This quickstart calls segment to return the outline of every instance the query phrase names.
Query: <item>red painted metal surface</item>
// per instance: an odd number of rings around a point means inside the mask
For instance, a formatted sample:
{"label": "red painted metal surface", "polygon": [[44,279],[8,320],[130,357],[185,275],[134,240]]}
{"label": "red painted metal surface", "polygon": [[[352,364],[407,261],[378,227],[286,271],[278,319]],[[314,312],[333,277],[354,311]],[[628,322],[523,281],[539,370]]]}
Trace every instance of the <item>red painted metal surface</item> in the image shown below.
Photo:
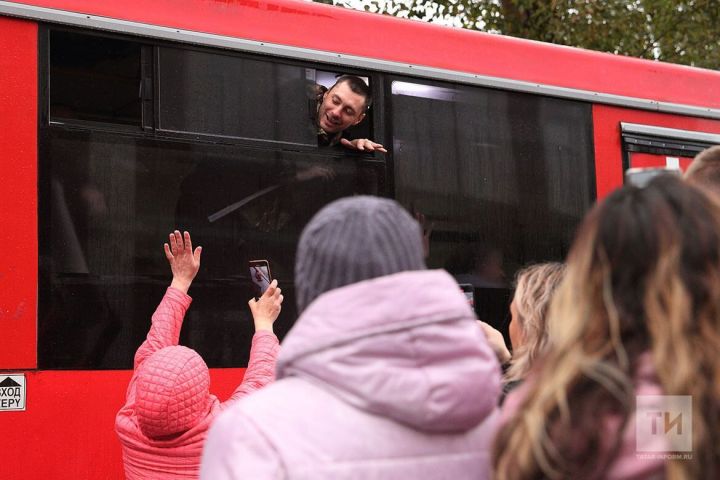
{"label": "red painted metal surface", "polygon": [[37,85],[37,24],[0,16],[0,43],[2,50],[0,57],[0,176],[2,183],[0,190],[0,244],[2,248],[2,258],[0,264],[0,369],[32,368],[36,367],[36,317],[38,248],[37,243]]}
{"label": "red painted metal surface", "polygon": [[93,0],[25,0],[20,3],[175,28],[340,53],[558,86],[682,104],[720,108],[720,72],[660,63],[560,46],[399,19],[297,0],[157,0],[150,2],[142,0],[124,0],[120,2],[100,2]]}
{"label": "red painted metal surface", "polygon": [[720,134],[720,121],[664,114],[598,105],[593,105],[593,118],[597,197],[602,198],[622,184],[623,174],[620,122],[626,122],[654,126]]}
{"label": "red painted metal surface", "polygon": [[[0,477],[5,480],[63,480],[94,479],[111,480],[124,478],[120,444],[114,432],[114,418],[122,404],[132,371],[39,371],[26,373],[27,410],[23,412],[0,412],[0,431],[2,435],[0,442],[0,460],[3,466]],[[221,399],[227,399],[242,378],[245,369],[221,369],[211,371],[211,391]]]}

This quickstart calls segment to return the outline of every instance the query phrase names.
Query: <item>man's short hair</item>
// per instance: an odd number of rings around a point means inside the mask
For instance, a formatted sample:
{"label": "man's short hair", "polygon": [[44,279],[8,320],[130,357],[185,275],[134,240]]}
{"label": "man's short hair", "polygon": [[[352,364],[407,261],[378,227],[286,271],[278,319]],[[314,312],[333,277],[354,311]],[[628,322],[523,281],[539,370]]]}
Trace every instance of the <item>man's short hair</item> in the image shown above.
{"label": "man's short hair", "polygon": [[359,77],[352,75],[342,75],[337,79],[335,83],[330,89],[331,91],[336,86],[342,83],[346,83],[352,92],[361,96],[365,99],[364,106],[364,111],[367,111],[370,107],[372,103],[371,92],[369,86]]}
{"label": "man's short hair", "polygon": [[685,173],[685,178],[689,183],[710,189],[720,194],[720,145],[708,148],[699,153],[693,160]]}

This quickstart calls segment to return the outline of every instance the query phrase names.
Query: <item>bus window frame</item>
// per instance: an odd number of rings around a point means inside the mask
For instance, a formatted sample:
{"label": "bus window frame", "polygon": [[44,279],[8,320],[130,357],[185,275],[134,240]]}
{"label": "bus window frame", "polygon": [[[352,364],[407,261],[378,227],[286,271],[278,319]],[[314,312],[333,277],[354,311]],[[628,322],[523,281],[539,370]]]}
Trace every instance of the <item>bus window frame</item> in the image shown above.
{"label": "bus window frame", "polygon": [[[389,169],[386,156],[355,151],[341,146],[325,147],[298,145],[268,140],[227,138],[211,135],[198,135],[179,132],[158,131],[155,127],[158,97],[155,91],[157,84],[154,67],[152,76],[153,92],[150,103],[152,110],[152,125],[145,125],[141,128],[115,123],[50,117],[50,48],[51,32],[59,30],[94,37],[110,37],[142,45],[142,51],[158,49],[160,44],[183,49],[197,46],[163,41],[147,43],[147,39],[47,24],[42,24],[38,30],[39,51],[38,76],[38,216],[39,220],[38,231],[38,319],[52,307],[51,291],[55,284],[46,274],[53,271],[44,263],[51,257],[53,239],[51,225],[52,200],[50,190],[53,168],[57,168],[59,160],[51,158],[52,137],[62,131],[81,134],[109,134],[141,141],[181,143],[196,145],[225,145],[262,152],[282,152],[290,154],[289,158],[297,158],[296,154],[307,155],[307,160],[352,160],[362,164],[372,165],[377,169],[379,196],[389,196],[388,179],[394,175]],[[382,141],[383,131],[378,126],[384,127],[383,109],[382,72],[364,72],[311,62],[292,61],[291,63],[307,68],[330,70],[343,74],[367,76],[373,86],[372,132]],[[60,363],[40,352],[52,348],[54,339],[42,337],[42,329],[38,328],[37,345],[38,367],[47,370],[112,370],[125,367],[114,364],[98,365],[85,364],[73,366]],[[234,56],[245,57],[264,61],[285,63],[286,59],[272,56],[231,52]],[[245,365],[234,362],[213,365],[213,368],[241,367]],[[202,46],[201,50],[215,52],[212,48]],[[153,65],[157,57],[153,54],[151,58]]]}
{"label": "bus window frame", "polygon": [[[702,151],[715,145],[713,142],[700,140],[696,138],[682,138],[683,131],[689,135],[704,133],[710,135],[718,135],[707,132],[701,132],[690,130],[680,130],[651,125],[630,124],[620,121],[619,131],[622,149],[622,168],[623,172],[631,168],[631,154],[636,153],[644,153],[661,156],[678,157],[687,157],[692,158]],[[632,126],[648,127],[649,130],[656,130],[656,132],[637,132]],[[679,135],[670,136],[662,133],[671,129]]]}

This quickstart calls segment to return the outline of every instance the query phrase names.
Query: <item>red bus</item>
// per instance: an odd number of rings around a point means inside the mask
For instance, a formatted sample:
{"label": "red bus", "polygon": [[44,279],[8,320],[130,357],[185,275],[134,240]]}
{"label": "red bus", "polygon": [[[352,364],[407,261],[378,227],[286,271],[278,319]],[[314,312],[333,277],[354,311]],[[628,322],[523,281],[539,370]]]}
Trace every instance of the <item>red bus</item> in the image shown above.
{"label": "red bus", "polygon": [[[321,206],[337,197],[361,193],[388,196],[424,216],[431,230],[428,266],[448,269],[462,283],[473,283],[477,315],[502,328],[513,272],[529,262],[563,259],[577,224],[594,201],[622,183],[623,169],[639,165],[685,165],[695,153],[720,141],[720,73],[444,27],[292,0],[171,0],[107,2],[84,0],[0,1],[0,148],[3,187],[0,191],[2,266],[0,272],[0,421],[3,478],[122,478],[121,450],[113,430],[115,414],[123,402],[134,353],[147,332],[150,316],[170,278],[161,245],[172,228],[188,229],[204,248],[202,268],[190,292],[194,299],[180,341],[198,350],[211,368],[213,393],[228,395],[242,378],[252,329],[245,302],[252,294],[246,266],[249,258],[266,258],[288,297],[277,327],[281,337],[294,323],[293,273],[294,247],[303,225]],[[367,154],[318,146],[307,91],[314,84],[330,85],[342,73],[364,77],[372,90],[373,108],[352,134],[384,143],[389,153]],[[327,175],[312,175],[320,167]]]}

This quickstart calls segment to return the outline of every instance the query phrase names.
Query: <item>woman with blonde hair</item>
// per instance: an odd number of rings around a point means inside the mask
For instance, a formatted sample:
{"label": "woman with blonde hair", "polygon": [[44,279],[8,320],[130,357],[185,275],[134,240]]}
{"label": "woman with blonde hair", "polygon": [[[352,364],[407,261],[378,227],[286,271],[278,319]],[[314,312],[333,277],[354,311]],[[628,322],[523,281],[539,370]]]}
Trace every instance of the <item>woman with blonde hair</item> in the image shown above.
{"label": "woman with blonde hair", "polygon": [[563,278],[564,270],[564,264],[555,262],[550,262],[528,266],[517,273],[515,293],[510,307],[511,319],[509,326],[509,334],[513,349],[513,354],[505,375],[506,386],[511,387],[522,381],[527,374],[534,361],[545,348],[548,340],[547,327],[547,314],[552,296]]}
{"label": "woman with blonde hair", "polygon": [[[496,479],[557,478],[718,478],[720,474],[720,363],[717,356],[720,349],[720,211],[705,195],[677,178],[659,177],[643,188],[627,186],[614,192],[587,215],[568,258],[566,275],[552,302],[548,319],[552,345],[534,365],[524,384],[509,395],[503,412],[504,424],[496,437],[493,463]],[[684,411],[684,436],[691,435],[691,451],[677,456],[683,436],[675,424],[670,435],[652,435],[649,427],[654,420],[647,414],[662,408],[664,396],[681,396],[691,402],[692,411]],[[670,419],[678,420],[677,412]]]}

